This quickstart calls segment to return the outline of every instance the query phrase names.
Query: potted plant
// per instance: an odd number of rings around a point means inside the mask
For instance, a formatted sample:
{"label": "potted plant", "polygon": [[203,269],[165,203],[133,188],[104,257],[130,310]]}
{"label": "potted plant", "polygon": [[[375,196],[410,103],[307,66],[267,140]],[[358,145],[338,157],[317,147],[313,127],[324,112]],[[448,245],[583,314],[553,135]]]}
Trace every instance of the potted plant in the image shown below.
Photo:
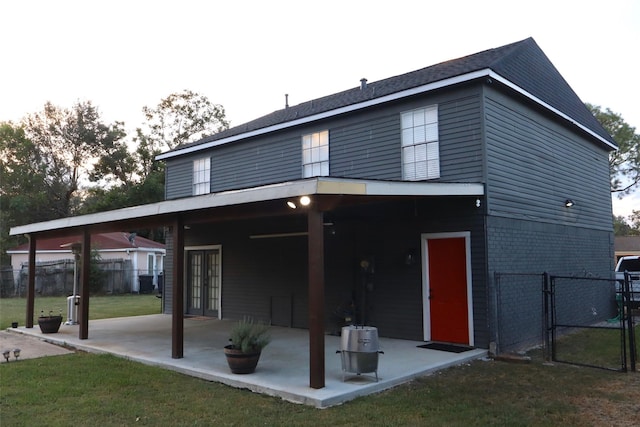
{"label": "potted plant", "polygon": [[230,340],[230,344],[224,347],[224,352],[230,369],[232,373],[241,374],[246,374],[254,372],[263,348],[270,342],[269,328],[267,324],[255,321],[249,317],[245,317],[236,323],[231,331]]}
{"label": "potted plant", "polygon": [[40,328],[42,333],[58,333],[59,329],[62,322],[62,314],[54,315],[51,310],[47,316],[42,310],[38,320],[38,324]]}

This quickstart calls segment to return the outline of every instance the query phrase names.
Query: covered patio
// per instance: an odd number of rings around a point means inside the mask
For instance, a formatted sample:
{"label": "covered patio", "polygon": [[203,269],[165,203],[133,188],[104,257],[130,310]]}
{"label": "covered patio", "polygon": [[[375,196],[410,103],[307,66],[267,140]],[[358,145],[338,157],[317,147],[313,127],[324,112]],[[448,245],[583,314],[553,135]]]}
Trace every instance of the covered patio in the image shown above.
{"label": "covered patio", "polygon": [[335,354],[340,347],[340,336],[324,335],[325,367],[325,387],[318,389],[308,387],[309,369],[309,339],[307,330],[282,327],[271,327],[272,342],[264,349],[255,373],[246,375],[232,374],[227,365],[222,348],[228,343],[229,331],[234,322],[203,317],[185,317],[184,322],[184,358],[172,358],[170,353],[172,320],[170,315],[153,315],[90,321],[91,337],[81,340],[78,335],[79,325],[62,325],[57,334],[42,334],[38,328],[21,328],[12,330],[54,343],[93,353],[108,353],[135,361],[172,370],[195,377],[282,398],[289,401],[321,408],[340,404],[358,397],[378,392],[438,370],[488,356],[486,350],[478,349],[457,353],[419,348],[422,342],[384,338],[380,338],[380,349],[385,352],[379,358],[377,382],[374,374],[363,374],[343,373],[340,354]]}
{"label": "covered patio", "polygon": [[[325,337],[325,234],[326,216],[338,210],[358,206],[365,210],[374,203],[385,201],[392,204],[402,201],[411,212],[417,211],[416,200],[434,200],[441,198],[468,202],[464,206],[472,206],[472,200],[484,194],[483,184],[402,182],[328,178],[313,178],[303,180],[210,194],[186,198],[15,227],[10,230],[11,235],[24,234],[30,238],[26,326],[33,329],[35,288],[36,242],[40,239],[57,236],[81,235],[80,304],[78,312],[79,325],[68,334],[70,344],[75,342],[80,349],[99,332],[98,326],[92,322],[89,334],[89,286],[91,235],[100,232],[156,227],[170,227],[171,267],[165,280],[172,284],[164,292],[165,309],[172,315],[163,317],[157,339],[162,340],[153,359],[168,360],[167,365],[181,369],[192,365],[180,360],[194,351],[188,338],[185,314],[186,281],[185,260],[186,237],[204,234],[203,230],[216,224],[224,226],[244,220],[253,220],[265,223],[275,218],[285,221],[292,229],[269,234],[249,235],[242,245],[255,238],[290,236],[306,236],[306,258],[297,263],[306,269],[306,287],[305,296],[308,314],[301,324],[301,328],[282,333],[300,334],[300,341],[279,353],[282,366],[297,366],[297,362],[303,361],[292,375],[290,371],[286,375],[293,380],[295,374],[308,379],[300,382],[299,387],[311,387],[301,395],[316,396],[320,406],[324,405],[323,391],[318,391],[334,381],[336,375],[341,378],[341,372],[330,365],[341,363],[335,352],[338,346]],[[291,209],[289,202],[305,196],[311,203],[303,208]],[[127,342],[123,335],[129,333],[129,328],[114,331],[113,343]],[[374,391],[396,384],[387,380],[373,387]],[[420,292],[420,281],[415,279],[411,292]],[[421,374],[425,363],[423,360],[413,368]],[[123,353],[136,355],[138,345]],[[282,381],[282,372],[278,372],[276,384]],[[221,307],[217,313],[218,318],[224,318]],[[221,342],[226,342],[228,334],[224,332]],[[221,380],[234,383],[222,374]],[[399,367],[409,368],[400,360]],[[132,341],[137,344],[140,340],[133,336]],[[403,373],[391,377],[405,378]],[[284,384],[283,393],[291,389]],[[474,345],[472,332],[469,344]],[[411,236],[419,239],[420,235],[415,233]],[[291,348],[299,348],[292,355]],[[418,353],[426,354],[425,350],[419,349]]]}

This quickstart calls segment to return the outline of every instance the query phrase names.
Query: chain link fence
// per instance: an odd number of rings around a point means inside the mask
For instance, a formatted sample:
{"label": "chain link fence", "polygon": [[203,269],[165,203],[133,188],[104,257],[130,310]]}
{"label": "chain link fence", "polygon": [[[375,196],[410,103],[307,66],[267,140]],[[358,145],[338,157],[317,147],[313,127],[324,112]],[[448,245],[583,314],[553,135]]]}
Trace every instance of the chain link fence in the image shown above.
{"label": "chain link fence", "polygon": [[544,273],[501,273],[495,272],[494,279],[496,294],[496,344],[498,353],[516,352],[521,350],[544,345],[544,297],[543,293],[544,279]]}
{"label": "chain link fence", "polygon": [[[151,274],[146,270],[134,270],[130,260],[120,259],[111,259],[92,262],[89,287],[92,294],[150,293],[162,283],[162,273],[156,274]],[[35,291],[38,296],[57,296],[72,295],[74,287],[74,259],[52,261],[37,263],[35,277]],[[0,269],[0,297],[25,297],[28,283],[28,266],[24,265],[20,270],[14,270],[9,267]],[[77,273],[79,278],[80,272],[78,268]]]}
{"label": "chain link fence", "polygon": [[637,340],[634,326],[640,319],[637,310],[632,310],[629,295],[625,296],[623,290],[617,289],[615,280],[580,276],[556,276],[545,273],[494,273],[495,295],[496,353],[517,352],[537,347],[542,348],[546,359],[560,362],[626,372],[629,364],[634,371],[637,358]]}

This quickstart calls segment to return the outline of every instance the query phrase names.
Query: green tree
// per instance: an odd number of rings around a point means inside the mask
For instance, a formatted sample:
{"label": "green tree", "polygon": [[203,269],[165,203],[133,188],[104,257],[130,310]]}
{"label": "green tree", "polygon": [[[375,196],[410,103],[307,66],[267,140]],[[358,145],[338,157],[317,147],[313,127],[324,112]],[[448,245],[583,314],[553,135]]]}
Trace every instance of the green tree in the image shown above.
{"label": "green tree", "polygon": [[614,236],[627,236],[632,234],[632,228],[626,221],[624,216],[617,216],[613,215]]}
{"label": "green tree", "polygon": [[5,250],[21,243],[18,236],[8,236],[10,227],[30,222],[44,221],[55,218],[55,213],[50,208],[46,183],[46,176],[39,150],[26,136],[23,127],[9,122],[1,122],[0,127],[0,257],[0,264],[4,265],[10,263]]}
{"label": "green tree", "polygon": [[102,122],[98,110],[89,102],[78,102],[70,109],[63,109],[47,102],[43,111],[28,116],[22,121],[26,137],[36,146],[39,156],[39,165],[46,177],[45,186],[48,192],[48,200],[57,218],[64,217],[72,215],[81,201],[77,198],[81,183],[90,176],[94,164],[100,159],[117,151],[118,141],[125,136],[120,123],[113,125],[107,125]]}
{"label": "green tree", "polygon": [[135,158],[129,152],[127,144],[125,139],[126,135],[123,129],[125,123],[117,122],[111,128],[111,137],[102,140],[101,154],[94,166],[89,172],[89,180],[93,182],[100,182],[108,186],[115,185],[128,184],[134,181],[136,174],[138,170]]}
{"label": "green tree", "polygon": [[111,183],[118,183],[110,187],[90,188],[89,195],[83,208],[83,213],[88,213],[160,201],[164,199],[164,163],[155,161],[156,155],[182,144],[194,141],[228,128],[223,106],[211,103],[205,96],[186,90],[180,93],[174,93],[163,99],[155,108],[143,107],[143,111],[148,121],[144,127],[146,131],[141,128],[136,129],[136,135],[133,139],[134,151],[130,153],[123,144],[110,146],[107,158],[101,159],[96,167],[96,177],[108,175],[112,178]]}
{"label": "green tree", "polygon": [[[143,107],[143,112],[147,120],[148,132],[144,133],[146,139],[145,144],[150,152],[158,152],[173,149],[185,143],[192,142],[227,129],[229,125],[225,115],[225,110],[221,105],[211,103],[207,97],[189,90],[185,90],[179,93],[174,93],[163,99],[155,108]],[[142,135],[142,131],[137,134]]]}
{"label": "green tree", "polygon": [[631,230],[632,228],[631,234],[634,235],[640,235],[640,210],[633,210],[631,215],[628,217],[631,223]]}
{"label": "green tree", "polygon": [[603,111],[601,107],[589,104],[586,104],[587,107],[614,139],[620,149],[611,153],[609,157],[611,188],[612,193],[618,193],[619,198],[629,194],[637,189],[638,183],[640,183],[640,135],[635,133],[635,128],[626,123],[622,117],[608,108]]}

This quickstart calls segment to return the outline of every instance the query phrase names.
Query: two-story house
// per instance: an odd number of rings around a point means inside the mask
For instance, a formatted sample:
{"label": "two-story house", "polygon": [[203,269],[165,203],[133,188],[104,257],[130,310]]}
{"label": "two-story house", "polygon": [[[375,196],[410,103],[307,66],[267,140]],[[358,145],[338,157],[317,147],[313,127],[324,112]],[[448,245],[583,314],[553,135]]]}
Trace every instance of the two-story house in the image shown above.
{"label": "two-story house", "polygon": [[182,357],[182,316],[191,314],[236,319],[248,314],[276,325],[310,329],[311,387],[323,387],[323,334],[334,330],[344,307],[353,307],[356,322],[376,326],[381,336],[415,340],[451,342],[486,348],[495,340],[499,318],[493,276],[494,272],[551,271],[560,274],[588,273],[609,278],[613,267],[613,241],[608,156],[615,143],[531,38],[376,82],[361,81],[352,89],[289,107],[158,156],[166,165],[166,201],[151,205],[13,228],[11,233],[45,234],[143,223],[170,225],[163,310],[173,315],[173,357]]}

